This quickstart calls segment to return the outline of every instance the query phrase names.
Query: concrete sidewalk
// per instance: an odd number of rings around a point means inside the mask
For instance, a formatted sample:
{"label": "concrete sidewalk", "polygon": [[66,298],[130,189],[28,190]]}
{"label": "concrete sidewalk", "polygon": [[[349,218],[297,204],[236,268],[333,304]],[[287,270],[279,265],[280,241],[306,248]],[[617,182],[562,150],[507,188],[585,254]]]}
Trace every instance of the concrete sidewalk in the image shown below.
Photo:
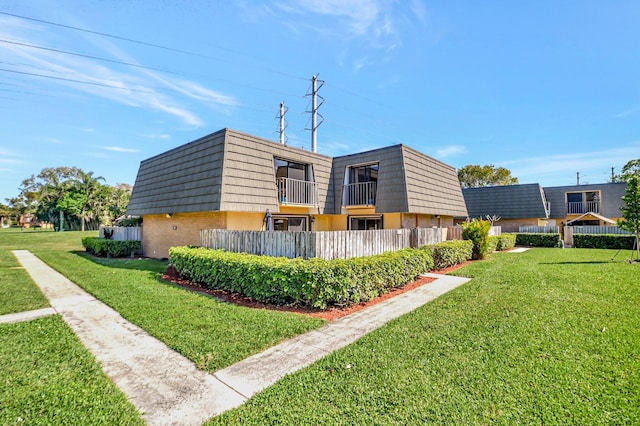
{"label": "concrete sidewalk", "polygon": [[393,319],[407,313],[468,281],[466,278],[429,274],[435,281],[328,324],[321,328],[296,337],[212,374],[197,369],[192,362],[149,335],[143,330],[125,320],[115,311],[85,292],[72,282],[45,264],[27,250],[15,250],[14,254],[49,300],[53,310],[59,314],[102,365],[103,370],[140,411],[149,425],[199,425],[209,418],[240,405],[253,395],[271,385],[287,374],[292,373],[349,344]]}

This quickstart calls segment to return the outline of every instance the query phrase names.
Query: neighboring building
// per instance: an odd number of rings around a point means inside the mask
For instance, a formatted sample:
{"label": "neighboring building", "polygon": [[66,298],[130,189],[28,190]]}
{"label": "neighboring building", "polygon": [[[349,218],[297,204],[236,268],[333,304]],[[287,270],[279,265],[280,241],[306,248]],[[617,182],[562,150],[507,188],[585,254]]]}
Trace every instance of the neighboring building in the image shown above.
{"label": "neighboring building", "polygon": [[453,216],[466,216],[467,212],[455,169],[404,145],[396,145],[366,152],[334,158],[284,145],[228,129],[224,129],[141,162],[126,214],[143,217],[143,248],[146,255],[152,257],[168,257],[168,247],[180,245],[198,245],[200,229],[261,230],[303,230],[391,229],[414,227],[447,226],[453,224]]}
{"label": "neighboring building", "polygon": [[591,184],[553,187],[545,187],[544,191],[551,205],[550,219],[554,220],[557,225],[571,224],[576,225],[590,225],[603,226],[615,223],[617,219],[622,219],[622,214],[619,208],[623,206],[622,198],[626,189],[626,183],[617,183]]}
{"label": "neighboring building", "polygon": [[468,188],[463,189],[463,193],[467,207],[469,218],[478,218],[485,219],[489,216],[497,216],[501,219],[495,224],[502,227],[502,232],[517,232],[520,226],[547,226],[550,213],[550,207],[542,187],[538,184],[524,184],[522,185],[494,186],[490,187]]}
{"label": "neighboring building", "polygon": [[626,183],[607,183],[603,184],[563,186],[542,188],[539,184],[530,184],[462,189],[470,218],[498,215],[502,218],[496,225],[502,226],[503,232],[516,232],[521,225],[553,226],[576,225],[597,225],[601,226],[615,224],[617,219],[621,218],[620,208],[623,204],[622,200],[626,187]]}

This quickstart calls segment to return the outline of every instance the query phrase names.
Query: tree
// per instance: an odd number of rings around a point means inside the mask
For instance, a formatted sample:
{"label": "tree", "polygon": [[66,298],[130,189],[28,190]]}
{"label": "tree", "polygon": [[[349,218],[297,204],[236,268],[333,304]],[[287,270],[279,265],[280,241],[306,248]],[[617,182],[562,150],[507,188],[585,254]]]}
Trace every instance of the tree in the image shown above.
{"label": "tree", "polygon": [[635,175],[631,175],[626,179],[627,186],[625,193],[622,197],[622,199],[625,205],[620,208],[624,220],[617,222],[617,226],[635,235],[636,239],[636,247],[639,261],[640,259],[640,246],[639,242],[640,234],[640,176]]}
{"label": "tree", "polygon": [[35,214],[38,219],[52,223],[56,229],[97,229],[101,223],[111,224],[114,219],[122,215],[126,209],[128,203],[130,191],[122,188],[131,188],[126,185],[112,187],[102,184],[103,177],[94,177],[93,172],[87,172],[75,167],[44,168],[37,176],[32,176],[22,182],[20,195],[10,201],[15,210],[19,209],[22,213],[26,212]]}
{"label": "tree", "polygon": [[640,177],[640,159],[634,159],[636,160],[631,160],[626,163],[623,167],[619,175],[612,176],[611,181],[612,183],[619,182],[625,182],[632,176],[636,176]]}
{"label": "tree", "polygon": [[502,167],[496,167],[493,165],[486,165],[482,166],[478,165],[466,165],[458,170],[458,178],[462,187],[465,188],[469,188],[504,185],[512,185],[518,183],[518,179],[511,176],[511,171]]}

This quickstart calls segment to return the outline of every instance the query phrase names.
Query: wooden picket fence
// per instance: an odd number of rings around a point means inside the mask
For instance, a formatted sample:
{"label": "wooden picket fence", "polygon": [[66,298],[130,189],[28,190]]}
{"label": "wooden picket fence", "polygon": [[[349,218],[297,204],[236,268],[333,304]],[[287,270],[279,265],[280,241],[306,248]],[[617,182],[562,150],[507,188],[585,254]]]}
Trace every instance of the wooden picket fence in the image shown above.
{"label": "wooden picket fence", "polygon": [[270,231],[239,231],[214,229],[200,230],[200,245],[212,249],[222,249],[233,252],[241,252],[253,254],[294,258],[301,257],[305,259],[314,258],[320,258],[328,260],[339,258],[344,259],[379,254],[389,251],[395,251],[409,247],[417,247],[428,244],[434,244],[445,240],[446,236],[441,228],[416,228],[414,229],[376,230],[362,231],[327,231],[305,232]]}
{"label": "wooden picket fence", "polygon": [[113,232],[111,239],[113,240],[122,241],[133,240],[142,241],[142,227],[125,227],[103,226],[99,226],[99,237],[104,238],[106,229],[108,233],[109,232]]}

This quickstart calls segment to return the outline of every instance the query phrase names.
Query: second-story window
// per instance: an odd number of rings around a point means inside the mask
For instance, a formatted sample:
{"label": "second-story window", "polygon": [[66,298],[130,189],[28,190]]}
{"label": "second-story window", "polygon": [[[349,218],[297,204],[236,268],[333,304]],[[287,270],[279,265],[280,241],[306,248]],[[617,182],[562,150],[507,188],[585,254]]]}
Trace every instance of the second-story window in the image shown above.
{"label": "second-story window", "polygon": [[310,166],[306,164],[299,163],[283,159],[275,158],[274,162],[276,177],[279,178],[286,178],[312,182],[313,178]]}
{"label": "second-story window", "polygon": [[315,185],[312,165],[297,162],[279,158],[274,158],[274,165],[275,169],[276,183],[278,190],[278,199],[281,204],[299,205],[308,206],[318,206],[318,200],[317,183]]}
{"label": "second-story window", "polygon": [[379,167],[378,163],[367,164],[348,166],[346,170],[343,191],[343,200],[342,204],[346,206],[361,206],[365,205],[370,206],[375,205]]}
{"label": "second-story window", "polygon": [[369,182],[377,182],[378,178],[378,171],[379,167],[378,164],[371,164],[367,165],[355,166],[349,168],[349,184]]}

